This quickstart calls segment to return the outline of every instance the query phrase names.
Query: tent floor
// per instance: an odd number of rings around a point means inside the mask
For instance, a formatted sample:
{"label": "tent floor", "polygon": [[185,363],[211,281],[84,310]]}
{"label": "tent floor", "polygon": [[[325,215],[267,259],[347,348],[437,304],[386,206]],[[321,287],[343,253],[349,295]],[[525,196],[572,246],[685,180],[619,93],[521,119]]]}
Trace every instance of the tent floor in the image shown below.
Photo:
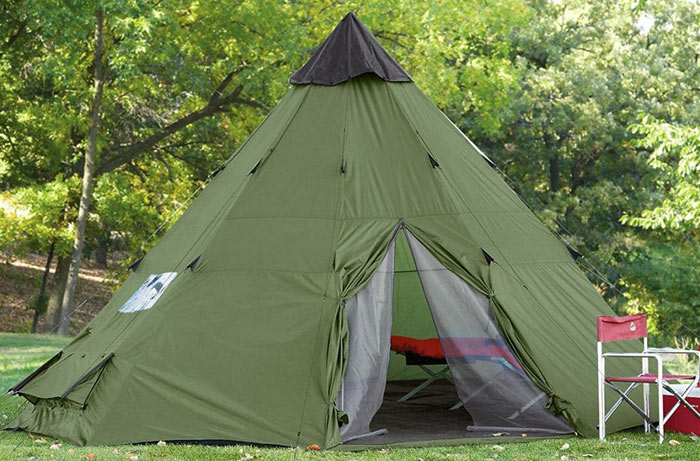
{"label": "tent floor", "polygon": [[388,433],[381,435],[357,439],[345,445],[380,445],[396,443],[466,438],[471,436],[476,437],[483,437],[484,433],[470,433],[466,430],[472,421],[470,416],[464,408],[450,411],[449,408],[458,402],[458,396],[454,385],[445,379],[434,382],[411,399],[404,402],[396,401],[423,381],[416,381],[396,381],[387,383],[383,403],[371,423],[371,430],[387,429]]}

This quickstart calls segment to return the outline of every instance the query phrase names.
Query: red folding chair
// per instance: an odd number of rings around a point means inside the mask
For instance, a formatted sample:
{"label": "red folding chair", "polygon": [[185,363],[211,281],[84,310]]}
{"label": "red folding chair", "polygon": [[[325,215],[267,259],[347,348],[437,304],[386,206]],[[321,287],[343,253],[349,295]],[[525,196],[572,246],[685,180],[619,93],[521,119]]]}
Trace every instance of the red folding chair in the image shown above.
{"label": "red folding chair", "polygon": [[[655,429],[659,434],[659,441],[663,444],[664,434],[664,424],[683,403],[700,420],[700,413],[685,399],[698,383],[700,376],[700,351],[689,350],[648,348],[646,314],[621,317],[609,317],[601,316],[597,318],[598,391],[599,411],[599,440],[605,440],[605,423],[624,401],[643,417],[645,432],[649,433],[654,424],[650,410],[650,384],[656,384],[658,388],[658,424]],[[698,359],[698,367],[695,375],[664,375],[662,354],[682,354],[695,355]],[[642,368],[640,375],[629,377],[606,377],[605,372],[605,360],[612,357],[617,358],[641,358]],[[607,342],[643,338],[643,349],[641,353],[603,353],[603,343]],[[606,414],[605,408],[605,386],[614,390],[620,397]],[[676,404],[664,416],[663,409],[663,388],[677,398]],[[630,393],[641,384],[643,388],[643,410],[629,397]],[[679,381],[691,380],[690,384],[682,393],[678,393],[669,385],[669,381]],[[649,373],[649,358],[657,361],[657,373]],[[630,383],[624,391],[613,383]]]}

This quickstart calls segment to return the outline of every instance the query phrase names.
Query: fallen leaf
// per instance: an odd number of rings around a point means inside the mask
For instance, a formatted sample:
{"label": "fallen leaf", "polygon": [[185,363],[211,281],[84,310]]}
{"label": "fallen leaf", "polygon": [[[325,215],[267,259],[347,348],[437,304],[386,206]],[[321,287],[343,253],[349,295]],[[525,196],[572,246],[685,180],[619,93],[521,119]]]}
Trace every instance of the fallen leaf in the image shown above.
{"label": "fallen leaf", "polygon": [[39,439],[35,439],[34,442],[35,443],[39,443],[41,444],[46,443],[46,440],[43,438]]}
{"label": "fallen leaf", "polygon": [[127,459],[135,461],[139,459],[138,455],[134,454],[129,452],[123,456]]}
{"label": "fallen leaf", "polygon": [[8,416],[5,414],[3,414],[2,417],[4,419],[8,419]]}
{"label": "fallen leaf", "polygon": [[527,433],[523,433],[522,432],[521,437],[528,437],[528,434]]}
{"label": "fallen leaf", "polygon": [[307,448],[307,450],[312,451],[318,451],[320,450],[320,446],[316,444],[310,444]]}
{"label": "fallen leaf", "polygon": [[567,461],[568,459],[569,458],[565,455],[561,455],[560,458],[561,461]]}
{"label": "fallen leaf", "polygon": [[120,454],[119,450],[116,448],[113,449],[113,454],[118,455]]}
{"label": "fallen leaf", "polygon": [[246,453],[244,457],[240,458],[239,461],[248,461],[253,459],[255,458],[251,455],[247,453]]}
{"label": "fallen leaf", "polygon": [[495,445],[491,447],[494,450],[499,451],[503,451],[505,448],[503,446],[497,445]]}
{"label": "fallen leaf", "polygon": [[668,443],[672,446],[676,446],[680,445],[680,442],[674,439],[670,439]]}
{"label": "fallen leaf", "polygon": [[70,454],[71,454],[75,453],[75,449],[71,448],[70,448],[66,451]]}
{"label": "fallen leaf", "polygon": [[500,456],[497,454],[493,454],[492,457],[494,459],[496,459]]}
{"label": "fallen leaf", "polygon": [[690,436],[691,440],[695,442],[698,442],[699,438],[697,435],[694,434]]}
{"label": "fallen leaf", "polygon": [[585,458],[591,458],[595,456],[593,454],[589,454],[588,453],[580,455]]}
{"label": "fallen leaf", "polygon": [[59,443],[54,443],[48,448],[55,450],[57,450],[61,448],[61,444]]}
{"label": "fallen leaf", "polygon": [[93,460],[96,459],[96,455],[94,454],[88,454],[85,458],[89,460]]}
{"label": "fallen leaf", "polygon": [[568,443],[564,443],[560,448],[559,450],[563,450],[561,451],[567,450],[571,447],[570,446]]}
{"label": "fallen leaf", "polygon": [[165,446],[168,444],[165,441],[161,440],[159,441],[158,441],[156,445],[159,446]]}
{"label": "fallen leaf", "polygon": [[496,437],[500,437],[504,435],[509,435],[509,432],[495,432],[497,433],[492,433],[491,436]]}
{"label": "fallen leaf", "polygon": [[667,458],[668,458],[669,455],[667,454],[658,454],[657,457],[658,458],[662,459]]}

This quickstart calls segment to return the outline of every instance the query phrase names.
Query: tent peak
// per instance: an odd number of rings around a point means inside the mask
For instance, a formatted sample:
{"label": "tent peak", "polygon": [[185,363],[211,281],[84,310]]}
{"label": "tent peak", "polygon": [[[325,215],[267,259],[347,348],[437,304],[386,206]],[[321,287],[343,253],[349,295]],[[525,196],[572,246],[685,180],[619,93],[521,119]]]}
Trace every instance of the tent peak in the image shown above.
{"label": "tent peak", "polygon": [[336,85],[363,74],[373,73],[385,81],[394,82],[412,82],[411,78],[391,56],[385,50],[370,31],[360,20],[354,12],[349,12],[315,51],[308,61],[290,77],[289,82],[296,85],[307,84]]}

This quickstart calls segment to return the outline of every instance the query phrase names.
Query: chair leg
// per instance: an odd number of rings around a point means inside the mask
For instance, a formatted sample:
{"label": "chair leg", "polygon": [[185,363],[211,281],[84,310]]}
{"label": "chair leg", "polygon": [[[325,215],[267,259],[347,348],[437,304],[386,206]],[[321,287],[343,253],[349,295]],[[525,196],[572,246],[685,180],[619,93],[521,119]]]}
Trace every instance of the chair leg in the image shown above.
{"label": "chair leg", "polygon": [[464,404],[460,401],[456,403],[451,407],[448,409],[451,411],[456,410],[462,407],[463,405]]}
{"label": "chair leg", "polygon": [[675,411],[682,405],[684,406],[700,420],[700,412],[693,407],[685,398],[691,393],[691,391],[697,387],[697,380],[695,380],[686,388],[684,392],[680,393],[676,392],[668,383],[664,383],[663,387],[671,394],[677,399],[675,405],[666,413],[665,417],[665,421],[668,421]]}
{"label": "chair leg", "polygon": [[[621,396],[605,414],[605,421],[607,421],[612,415],[621,405],[625,401]],[[624,396],[629,396],[632,391],[638,387],[639,383],[631,383],[628,387],[624,392]]]}
{"label": "chair leg", "polygon": [[598,399],[599,427],[599,438],[602,442],[605,438],[605,393],[603,377],[599,368],[598,379]]}
{"label": "chair leg", "polygon": [[[643,397],[644,411],[646,414],[650,414],[650,388],[649,384],[644,383],[643,385]],[[644,429],[646,434],[649,434],[651,426],[645,419],[644,424]]]}
{"label": "chair leg", "polygon": [[658,406],[659,422],[657,427],[659,434],[659,443],[662,444],[664,440],[664,423],[663,400],[663,381],[661,377],[661,371],[660,371],[657,385],[658,393]]}
{"label": "chair leg", "polygon": [[429,375],[428,379],[412,390],[398,400],[399,402],[403,402],[408,400],[427,387],[435,381],[439,379],[446,378],[448,379],[449,367],[445,367],[445,368],[437,372],[433,372],[428,368],[422,365],[418,366]]}
{"label": "chair leg", "polygon": [[427,387],[433,382],[438,379],[434,376],[431,376],[426,380],[422,383],[406,394],[397,401],[403,402],[408,400]]}
{"label": "chair leg", "polygon": [[652,420],[650,415],[644,413],[643,409],[638,406],[628,395],[613,384],[609,382],[604,383],[618,394],[626,403],[645,420],[650,424],[653,424],[653,420]]}

